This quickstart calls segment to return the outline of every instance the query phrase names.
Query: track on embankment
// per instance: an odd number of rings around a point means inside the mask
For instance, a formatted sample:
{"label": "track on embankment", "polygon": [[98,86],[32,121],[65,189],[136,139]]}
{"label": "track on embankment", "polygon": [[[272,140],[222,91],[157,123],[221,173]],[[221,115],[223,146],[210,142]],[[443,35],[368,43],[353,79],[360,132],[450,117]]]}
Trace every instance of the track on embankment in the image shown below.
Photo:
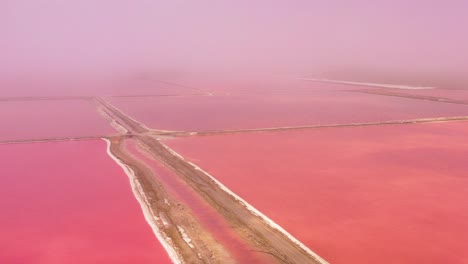
{"label": "track on embankment", "polygon": [[372,94],[386,96],[398,97],[412,99],[430,101],[436,102],[440,102],[456,104],[462,104],[466,105],[468,104],[468,100],[451,99],[451,98],[436,96],[424,95],[414,94],[410,94],[398,91],[381,89],[363,89],[359,90],[353,90],[349,92],[354,92],[368,94]]}
{"label": "track on embankment", "polygon": [[[96,101],[106,115],[127,130],[127,135],[110,139],[110,151],[118,160],[124,164],[135,177],[133,184],[139,188],[141,206],[153,215],[148,221],[157,228],[156,232],[162,244],[166,246],[177,256],[172,256],[174,262],[189,263],[241,263],[239,256],[249,256],[253,259],[257,258],[259,263],[328,263],[317,255],[275,223],[225,187],[205,172],[164,145],[143,126],[117,109],[102,98],[97,98]],[[125,147],[125,140],[133,140],[155,161],[174,173],[181,183],[177,188],[186,188],[188,192],[194,193],[221,218],[227,223],[221,232],[234,232],[233,239],[244,246],[235,248],[237,252],[232,252],[229,245],[215,238],[216,234],[211,233],[206,225],[198,217],[196,208],[192,208],[190,203],[182,203],[177,200],[177,195],[170,191],[170,186],[155,173],[149,170],[147,164],[137,159],[128,152]]]}

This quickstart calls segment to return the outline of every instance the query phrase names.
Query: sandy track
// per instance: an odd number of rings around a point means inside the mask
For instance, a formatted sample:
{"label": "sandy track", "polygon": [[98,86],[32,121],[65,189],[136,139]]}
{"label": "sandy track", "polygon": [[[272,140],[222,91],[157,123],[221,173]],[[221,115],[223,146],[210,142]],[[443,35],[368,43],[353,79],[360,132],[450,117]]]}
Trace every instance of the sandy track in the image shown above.
{"label": "sandy track", "polygon": [[[166,147],[158,140],[149,134],[146,128],[103,100],[96,100],[116,122],[125,127],[129,134],[156,160],[171,170],[194,191],[221,216],[228,222],[233,230],[248,244],[252,251],[262,253],[270,257],[268,263],[328,263],[291,236],[261,213],[255,213],[256,210],[222,187],[207,174]],[[192,228],[187,231],[175,230],[163,230],[183,261],[189,263],[217,263],[222,259],[222,263],[235,262],[220,244],[210,238],[212,234],[207,234],[205,230],[193,216],[189,210],[178,211],[166,205],[161,205],[161,193],[167,199],[171,199],[170,204],[178,204],[164,189],[161,183],[157,181],[157,177],[149,177],[150,172],[146,171],[144,166],[124,152],[121,147],[122,141],[119,137],[111,140],[111,152],[130,167],[138,177],[143,191],[150,201],[157,201],[150,205],[154,212],[163,211],[174,227],[181,225]],[[184,241],[184,237],[189,237],[194,244],[190,245]]]}
{"label": "sandy track", "polygon": [[341,84],[355,86],[365,86],[381,88],[399,89],[404,90],[418,90],[433,89],[436,87],[426,86],[402,85],[397,84],[377,83],[360,82],[350,81],[335,80],[329,79],[304,78],[299,78],[301,79],[299,80],[319,82]]}
{"label": "sandy track", "polygon": [[457,100],[448,98],[432,96],[422,95],[411,94],[397,91],[380,89],[366,89],[362,90],[354,90],[349,92],[356,92],[363,93],[380,95],[397,97],[422,100],[440,102],[446,103],[461,104],[468,104],[468,101],[464,100]]}
{"label": "sandy track", "polygon": [[331,128],[360,127],[369,126],[394,125],[414,124],[425,123],[450,122],[463,121],[468,121],[468,116],[454,116],[452,117],[445,117],[423,118],[416,119],[394,120],[375,122],[354,123],[319,125],[284,127],[261,128],[255,129],[224,130],[210,130],[193,132],[195,131],[161,131],[153,130],[149,133],[156,137],[161,138],[196,136],[206,136],[226,134],[252,133],[275,132],[281,131],[300,130]]}
{"label": "sandy track", "polygon": [[191,209],[178,202],[164,186],[145,164],[139,161],[127,153],[124,147],[124,139],[117,137],[110,140],[110,152],[123,164],[129,168],[131,173],[130,178],[134,191],[135,195],[139,201],[145,213],[147,220],[153,228],[157,229],[155,232],[161,243],[167,248],[174,263],[229,263],[230,255],[199,222],[191,213]]}
{"label": "sandy track", "polygon": [[278,263],[326,263],[326,262],[296,242],[290,239],[286,234],[275,228],[267,219],[255,214],[248,208],[246,204],[224,190],[211,178],[205,173],[168,149],[157,140],[149,136],[143,136],[138,139],[154,157],[176,173],[199,194],[230,223],[241,237],[250,244],[258,248],[257,251],[274,256]]}
{"label": "sandy track", "polygon": [[[232,229],[249,245],[250,251],[270,255],[268,263],[326,263],[315,255],[311,255],[309,251],[276,228],[268,221],[259,215],[252,212],[246,205],[224,190],[204,172],[173,153],[158,141],[150,136],[139,136],[134,138],[159,161],[171,169],[226,220]],[[138,187],[140,196],[145,197],[144,204],[153,217],[152,222],[156,225],[164,240],[176,253],[181,262],[186,263],[237,263],[236,259],[210,234],[193,214],[190,208],[176,200],[165,188],[163,183],[159,181],[157,175],[153,175],[145,164],[135,159],[125,151],[123,138],[118,137],[111,139],[110,152],[132,170],[135,177],[133,185]]]}
{"label": "sandy track", "polygon": [[122,112],[117,109],[112,105],[103,99],[98,97],[94,99],[97,105],[98,110],[103,112],[108,115],[110,119],[111,119],[117,124],[123,127],[128,133],[133,134],[138,134],[147,132],[149,129],[139,123],[128,116],[123,114]]}

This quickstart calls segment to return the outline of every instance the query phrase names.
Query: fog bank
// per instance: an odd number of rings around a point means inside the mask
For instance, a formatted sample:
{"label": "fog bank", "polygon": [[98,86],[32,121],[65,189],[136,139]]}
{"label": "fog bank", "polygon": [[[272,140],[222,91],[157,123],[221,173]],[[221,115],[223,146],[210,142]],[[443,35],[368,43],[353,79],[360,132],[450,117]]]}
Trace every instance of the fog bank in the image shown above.
{"label": "fog bank", "polygon": [[173,0],[169,1],[145,0],[3,0],[0,6],[0,73],[11,78],[22,76],[53,76],[71,77],[82,76],[108,78],[124,74],[131,75],[159,74],[168,75],[207,73],[241,74],[266,73],[300,75],[356,69],[363,71],[406,72],[466,73],[468,68],[468,30],[467,1],[455,1],[351,0],[347,1],[273,0],[225,0]]}

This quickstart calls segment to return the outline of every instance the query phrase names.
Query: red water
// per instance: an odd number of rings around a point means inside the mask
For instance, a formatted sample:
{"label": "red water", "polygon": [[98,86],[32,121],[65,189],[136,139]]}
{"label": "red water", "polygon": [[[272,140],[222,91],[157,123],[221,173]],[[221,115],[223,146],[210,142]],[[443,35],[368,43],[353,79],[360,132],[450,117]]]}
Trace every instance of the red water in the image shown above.
{"label": "red water", "polygon": [[77,137],[98,136],[115,134],[116,132],[108,123],[106,120],[99,115],[93,102],[89,100],[28,100],[26,101],[0,101],[0,117],[2,129],[0,131],[0,141],[42,139],[62,137]]}
{"label": "red water", "polygon": [[228,187],[275,221],[331,263],[415,263],[460,264],[468,262],[468,204],[466,195],[468,191],[468,161],[468,122],[345,128],[334,128],[304,131],[183,138],[166,142],[177,151],[205,169]]}
{"label": "red water", "polygon": [[252,250],[234,231],[229,223],[212,207],[206,202],[188,185],[177,175],[169,169],[153,159],[148,157],[147,154],[139,149],[135,141],[128,140],[126,143],[126,150],[136,158],[150,168],[159,181],[162,182],[166,190],[176,199],[178,203],[184,204],[187,209],[190,210],[192,215],[212,234],[214,239],[225,247],[236,261],[240,263],[269,263],[270,259],[265,257],[264,253],[260,253]]}
{"label": "red water", "polygon": [[107,263],[111,264],[124,263],[170,263],[167,255],[155,237],[145,220],[142,211],[131,190],[128,178],[123,171],[106,153],[106,143],[101,140],[90,141],[0,145],[0,159],[3,163],[0,167],[0,263],[11,264],[60,264]]}
{"label": "red water", "polygon": [[123,111],[151,128],[167,130],[204,130],[260,128],[315,125],[322,125],[385,121],[394,120],[468,115],[468,105],[460,105],[394,97],[341,91],[329,91],[327,92],[302,93],[234,95],[228,96],[194,96],[172,97],[132,98],[112,98],[111,102]]}

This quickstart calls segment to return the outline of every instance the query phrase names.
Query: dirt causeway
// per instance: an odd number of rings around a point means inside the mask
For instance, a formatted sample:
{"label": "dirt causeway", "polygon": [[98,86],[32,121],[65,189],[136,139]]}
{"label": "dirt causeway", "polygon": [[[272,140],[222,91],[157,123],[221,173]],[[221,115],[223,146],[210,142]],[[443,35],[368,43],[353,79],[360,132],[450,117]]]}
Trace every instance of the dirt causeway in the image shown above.
{"label": "dirt causeway", "polygon": [[164,181],[158,180],[158,175],[154,175],[144,164],[127,153],[123,146],[126,140],[134,140],[158,162],[175,173],[180,179],[209,205],[228,223],[230,227],[244,242],[247,246],[248,254],[256,253],[262,255],[260,263],[327,263],[272,222],[238,197],[228,191],[207,174],[175,153],[150,134],[145,128],[116,109],[100,98],[97,102],[107,109],[106,113],[115,121],[126,128],[128,135],[111,139],[111,152],[135,173],[136,181],[135,187],[141,186],[141,193],[149,210],[153,215],[155,223],[162,238],[161,242],[169,245],[177,255],[176,260],[183,263],[240,263],[233,253],[228,250],[226,246],[216,240],[192,213],[189,205],[179,203],[164,186]]}

